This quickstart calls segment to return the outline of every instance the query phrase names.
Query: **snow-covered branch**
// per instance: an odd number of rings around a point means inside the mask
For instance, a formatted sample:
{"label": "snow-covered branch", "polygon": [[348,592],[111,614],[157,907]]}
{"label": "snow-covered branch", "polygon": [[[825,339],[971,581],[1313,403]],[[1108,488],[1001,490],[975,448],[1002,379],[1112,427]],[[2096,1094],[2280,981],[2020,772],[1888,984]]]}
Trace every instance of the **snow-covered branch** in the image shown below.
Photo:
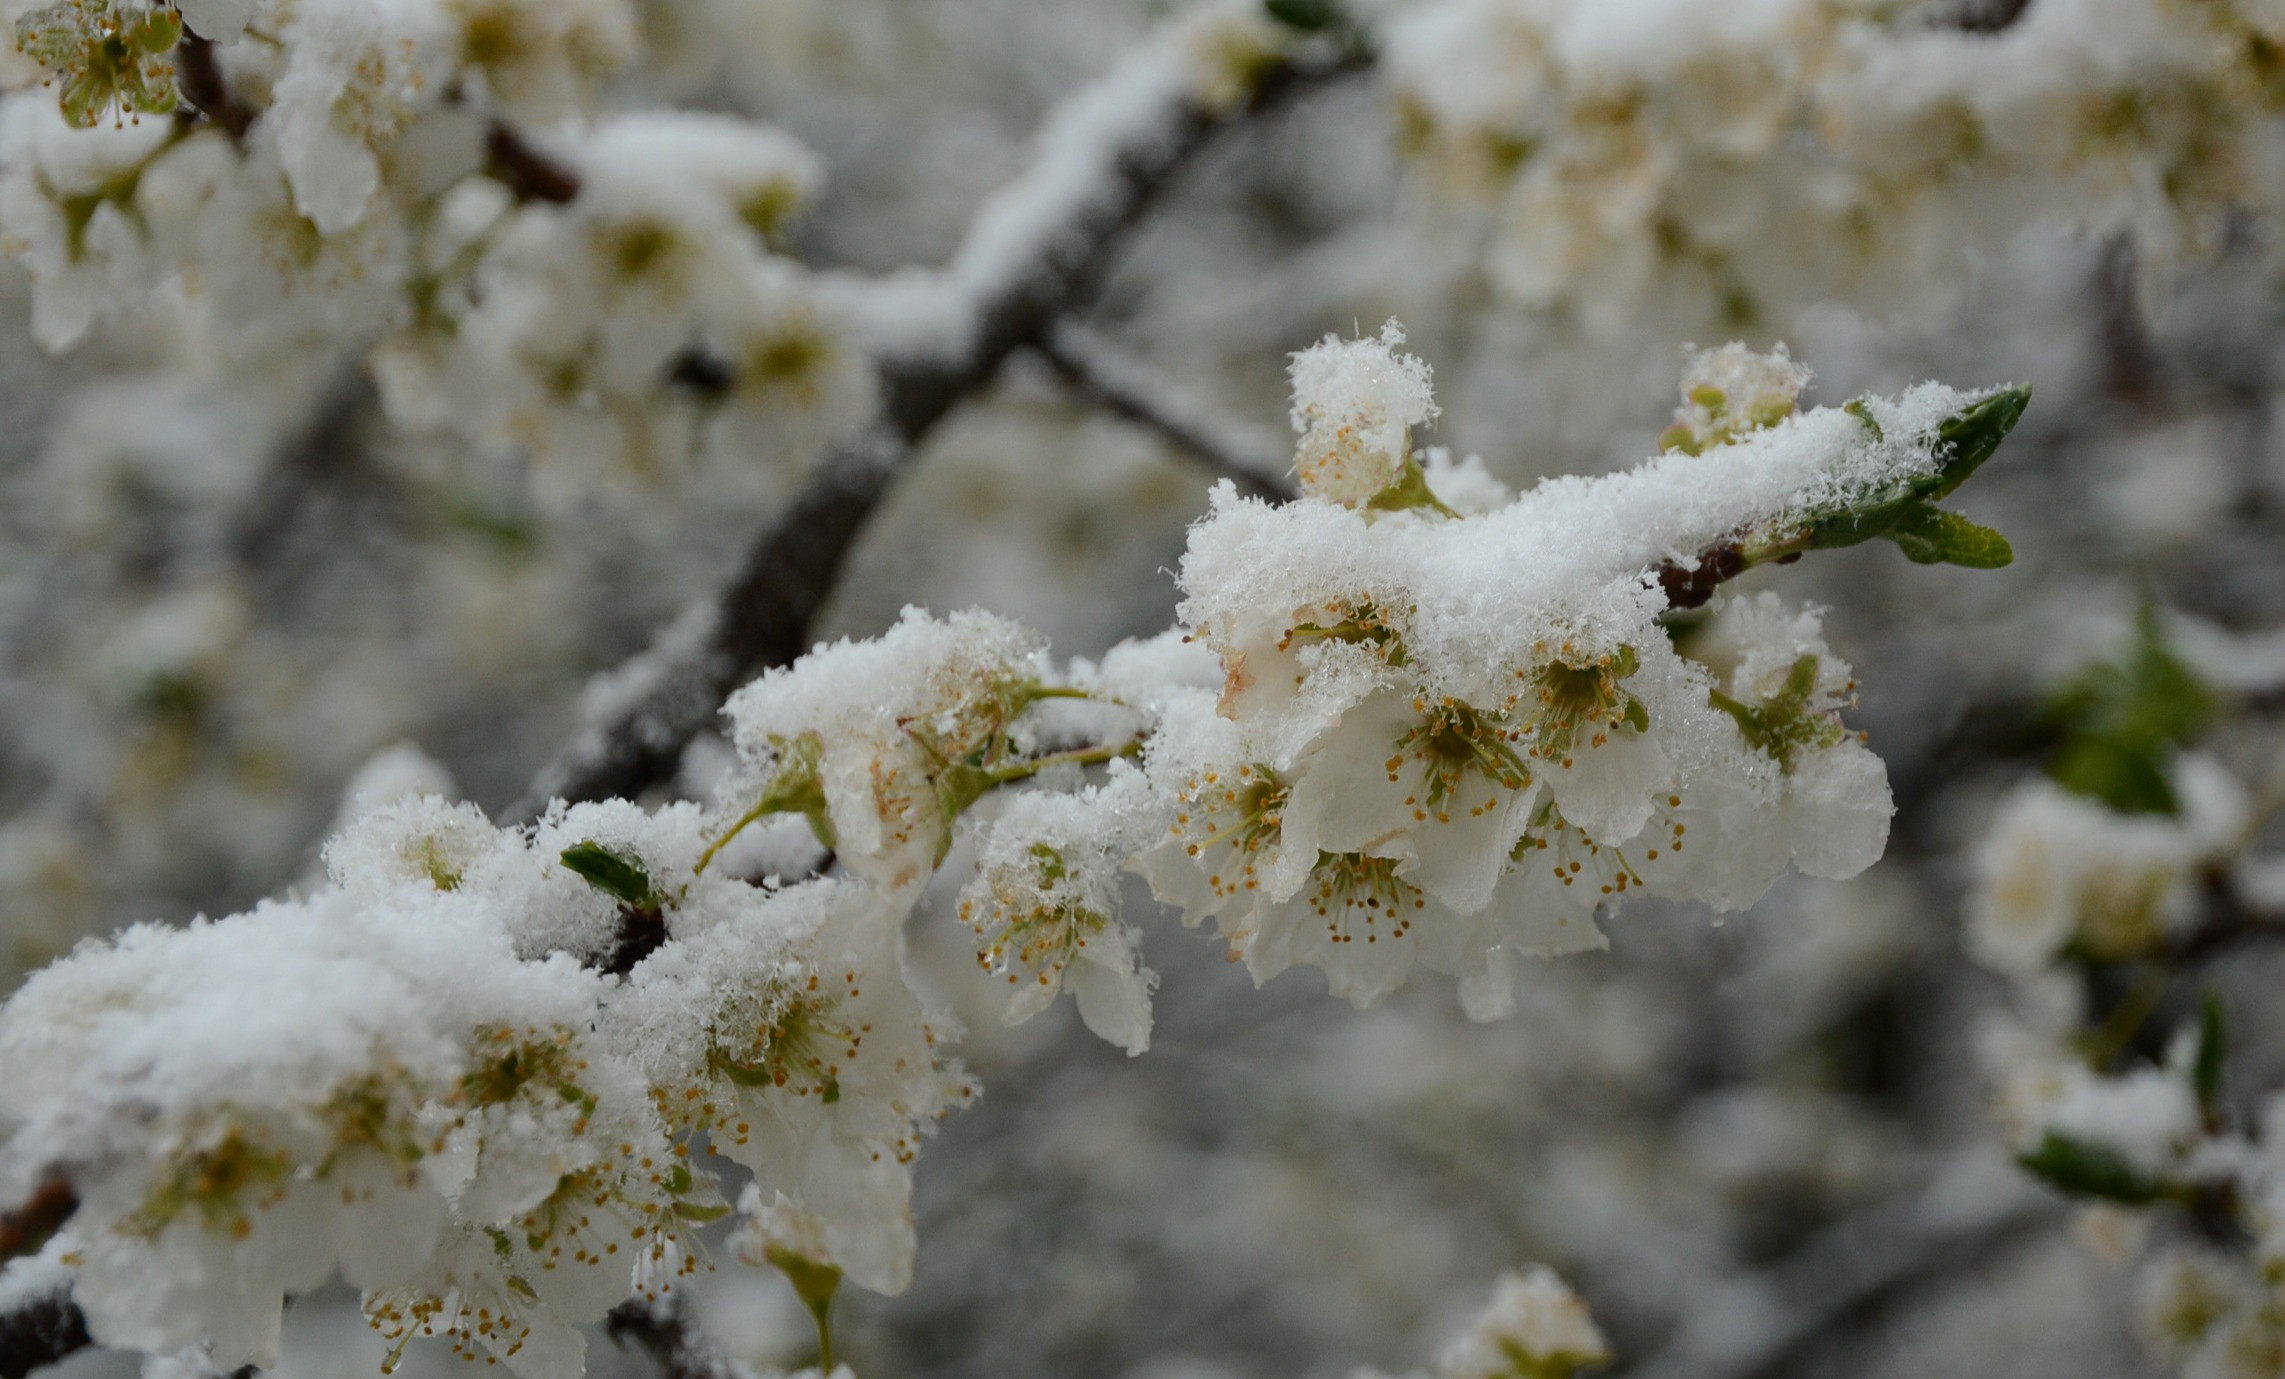
{"label": "snow-covered branch", "polygon": [[1047,333],[1038,345],[1039,352],[1063,378],[1091,402],[1162,437],[1176,449],[1204,463],[1220,477],[1231,479],[1247,495],[1273,499],[1291,497],[1294,490],[1282,473],[1283,465],[1226,428],[1182,408],[1163,381],[1151,378],[1139,362],[1123,356],[1114,345],[1076,323],[1063,322]]}
{"label": "snow-covered branch", "polygon": [[1202,98],[1188,64],[1188,35],[1177,33],[1139,54],[1058,109],[1042,132],[1032,170],[985,202],[951,264],[937,272],[916,271],[854,294],[855,310],[871,324],[883,354],[880,416],[872,426],[829,451],[748,552],[732,579],[635,661],[613,672],[580,734],[540,770],[506,819],[534,819],[553,798],[575,801],[636,795],[672,775],[688,741],[712,723],[727,692],[764,667],[787,664],[810,645],[810,624],[865,522],[939,420],[994,377],[1006,358],[1082,307],[1125,230],[1208,139],[1352,70],[1357,59],[1345,50],[1274,59],[1236,101],[1218,107]]}

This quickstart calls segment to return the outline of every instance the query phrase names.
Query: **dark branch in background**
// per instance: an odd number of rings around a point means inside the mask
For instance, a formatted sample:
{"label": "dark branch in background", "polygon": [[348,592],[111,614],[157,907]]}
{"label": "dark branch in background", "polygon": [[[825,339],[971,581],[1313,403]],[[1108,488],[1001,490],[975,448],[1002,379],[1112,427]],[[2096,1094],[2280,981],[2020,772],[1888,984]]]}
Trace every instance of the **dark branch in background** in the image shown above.
{"label": "dark branch in background", "polygon": [[359,363],[348,363],[321,397],[303,430],[279,454],[237,517],[228,538],[231,556],[244,566],[262,566],[292,534],[311,495],[356,447],[359,434],[378,406],[378,392]]}
{"label": "dark branch in background", "polygon": [[[835,583],[858,534],[927,435],[953,408],[988,384],[1011,353],[1042,340],[1052,325],[1085,303],[1123,233],[1215,132],[1266,112],[1361,64],[1350,55],[1311,63],[1290,62],[1264,78],[1249,105],[1219,119],[1185,102],[1122,131],[1088,195],[1075,196],[1052,222],[1024,228],[1024,270],[988,278],[969,307],[973,327],[964,349],[883,360],[881,415],[870,428],[826,453],[808,482],[755,540],[735,575],[709,602],[704,634],[695,647],[653,650],[630,678],[640,682],[622,708],[589,728],[538,773],[525,795],[502,815],[510,823],[535,819],[551,799],[632,798],[673,775],[686,743],[710,724],[729,691],[766,667],[788,664],[809,647],[811,621]],[[1051,189],[1069,176],[1061,168],[1033,174]]]}
{"label": "dark branch in background", "polygon": [[225,131],[234,143],[242,144],[249,128],[260,112],[235,99],[221,70],[214,44],[207,39],[186,32],[177,48],[176,59],[178,85],[182,96],[197,115]]}
{"label": "dark branch in background", "polygon": [[77,1210],[80,1202],[69,1181],[60,1175],[48,1177],[21,1207],[0,1214],[0,1262],[37,1252]]}
{"label": "dark branch in background", "polygon": [[2065,1205],[2016,1176],[2003,1162],[1964,1162],[1920,1193],[1885,1202],[1825,1229],[1787,1257],[1762,1270],[1736,1278],[1691,1307],[1691,1317],[1657,1354],[1623,1371],[1624,1379],[1771,1379],[1824,1340],[1866,1322],[1917,1289],[1958,1280],[2014,1244],[2067,1218]]}
{"label": "dark branch in background", "polygon": [[624,1348],[631,1342],[653,1358],[664,1379],[747,1379],[751,1372],[718,1349],[690,1324],[677,1303],[659,1307],[638,1298],[617,1305],[607,1316],[603,1326],[609,1338]]}
{"label": "dark branch in background", "polygon": [[1966,0],[1951,17],[1950,26],[1964,31],[1988,34],[2001,32],[2013,26],[2030,7],[2031,0]]}
{"label": "dark branch in background", "polygon": [[1037,351],[1073,389],[1107,412],[1160,435],[1173,446],[1235,482],[1243,494],[1277,501],[1297,495],[1280,461],[1203,418],[1188,415],[1171,400],[1169,387],[1148,375],[1144,366],[1092,331],[1068,321],[1051,328],[1036,345]]}
{"label": "dark branch in background", "polygon": [[563,204],[575,199],[581,187],[577,174],[534,148],[510,127],[495,120],[486,132],[486,173],[512,191],[519,200]]}
{"label": "dark branch in background", "polygon": [[[22,1379],[32,1370],[51,1364],[92,1343],[81,1312],[62,1290],[0,1315],[0,1379]],[[35,1253],[75,1214],[80,1202],[69,1180],[58,1173],[45,1179],[24,1204],[0,1213],[0,1262]]]}
{"label": "dark branch in background", "polygon": [[92,1344],[81,1310],[60,1293],[0,1315],[0,1379],[23,1379],[34,1370],[53,1363]]}

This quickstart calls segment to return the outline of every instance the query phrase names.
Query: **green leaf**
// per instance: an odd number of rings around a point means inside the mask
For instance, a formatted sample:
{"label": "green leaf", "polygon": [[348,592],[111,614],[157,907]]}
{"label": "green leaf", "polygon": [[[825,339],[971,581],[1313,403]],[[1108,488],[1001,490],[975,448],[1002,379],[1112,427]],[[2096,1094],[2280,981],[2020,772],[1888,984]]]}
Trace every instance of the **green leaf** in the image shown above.
{"label": "green leaf", "polygon": [[1810,526],[1806,543],[1807,549],[1835,549],[1856,545],[1886,534],[1906,511],[1921,501],[1909,486],[1899,485],[1854,505],[1815,519]]}
{"label": "green leaf", "polygon": [[2227,1053],[2227,1029],[2224,1009],[2218,993],[2209,989],[2203,997],[2200,1008],[2198,1039],[2192,1071],[2192,1080],[2206,1126],[2218,1129],[2222,1119],[2222,1085]]}
{"label": "green leaf", "polygon": [[2013,561],[2012,547],[2000,533],[1953,513],[1936,509],[1923,501],[1907,506],[1886,533],[1911,561],[1924,564],[1948,563],[1969,568],[1988,569],[2004,567]]}
{"label": "green leaf", "polygon": [[1408,454],[1396,479],[1364,503],[1367,509],[1378,511],[1400,511],[1416,509],[1428,509],[1448,518],[1457,518],[1461,515],[1441,501],[1428,485],[1424,471],[1416,460]]}
{"label": "green leaf", "polygon": [[2211,723],[2218,707],[2215,694],[2167,647],[2154,612],[2146,609],[2138,623],[2136,640],[2120,663],[2093,667],[2063,687],[2050,702],[2047,715],[2061,737],[2047,771],[2059,784],[2124,812],[2173,813],[2179,807],[2166,773],[2174,749],[2200,737]]}
{"label": "green leaf", "polygon": [[2058,748],[2047,769],[2051,778],[2070,792],[2098,800],[2120,813],[2175,814],[2179,803],[2159,759],[2144,750],[2114,738],[2087,736],[2070,739]]}
{"label": "green leaf", "polygon": [[1315,31],[1334,25],[1340,18],[1339,7],[1330,0],[1265,0],[1265,9],[1272,17],[1293,28],[1305,31]]}
{"label": "green leaf", "polygon": [[2148,1204],[2167,1194],[2163,1185],[2136,1169],[2116,1151],[2048,1129],[2036,1150],[2018,1156],[2019,1166],[2066,1192],[2133,1204]]}
{"label": "green leaf", "polygon": [[2032,394],[2030,385],[2019,385],[1988,396],[1940,424],[1938,431],[1938,454],[1941,467],[1937,475],[1923,482],[1922,495],[1934,501],[1952,493],[1994,454],[2025,412]]}
{"label": "green leaf", "polygon": [[662,902],[646,869],[638,859],[589,839],[567,848],[560,854],[563,865],[599,889],[628,905],[638,908],[658,908]]}

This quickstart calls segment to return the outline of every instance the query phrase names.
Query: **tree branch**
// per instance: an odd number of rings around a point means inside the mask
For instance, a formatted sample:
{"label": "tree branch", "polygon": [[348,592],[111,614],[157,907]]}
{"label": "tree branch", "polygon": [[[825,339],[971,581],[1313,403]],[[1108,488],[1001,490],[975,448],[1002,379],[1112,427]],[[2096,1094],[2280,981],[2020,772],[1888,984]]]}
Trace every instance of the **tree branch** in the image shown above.
{"label": "tree branch", "polygon": [[77,1210],[80,1202],[68,1179],[58,1174],[45,1179],[24,1205],[0,1214],[0,1262],[36,1252],[60,1229]]}
{"label": "tree branch", "polygon": [[658,1306],[637,1297],[617,1305],[603,1322],[607,1336],[623,1347],[631,1341],[652,1357],[658,1366],[663,1379],[750,1379],[753,1371],[719,1349],[689,1320],[685,1308],[677,1302]]}
{"label": "tree branch", "polygon": [[56,1362],[92,1344],[82,1312],[60,1291],[0,1314],[0,1379],[23,1379],[34,1370]]}
{"label": "tree branch", "polygon": [[1297,493],[1278,461],[1204,419],[1187,415],[1168,401],[1169,389],[1159,380],[1150,377],[1143,366],[1089,329],[1066,320],[1047,331],[1035,348],[1074,390],[1107,412],[1158,434],[1171,445],[1236,483],[1243,493],[1275,501],[1290,499]]}
{"label": "tree branch", "polygon": [[176,50],[177,79],[182,98],[189,104],[189,118],[207,120],[223,130],[234,144],[242,145],[248,131],[260,112],[235,98],[220,67],[213,42],[194,33],[185,33]]}
{"label": "tree branch", "polygon": [[1921,1286],[1956,1278],[2015,1242],[2060,1220],[2066,1208],[2003,1161],[1978,1155],[1961,1161],[1917,1195],[1884,1203],[1830,1226],[1774,1266],[1727,1282],[1694,1304],[1689,1318],[1660,1352],[1624,1372],[1628,1379],[1766,1379],[1823,1339]]}
{"label": "tree branch", "polygon": [[568,203],[577,197],[581,184],[577,173],[537,150],[511,127],[495,119],[486,133],[486,174],[505,185],[520,201],[537,201],[558,204]]}
{"label": "tree branch", "polygon": [[754,542],[731,580],[657,645],[616,674],[620,692],[535,778],[525,795],[502,815],[507,823],[534,820],[553,799],[631,798],[672,775],[687,742],[710,723],[729,691],[767,666],[788,664],[809,646],[811,620],[834,585],[860,530],[938,421],[991,380],[1010,353],[1042,339],[1051,325],[1085,301],[1124,232],[1210,137],[1362,65],[1356,54],[1287,62],[1265,77],[1248,103],[1229,113],[1211,113],[1188,99],[1185,76],[1173,55],[1154,46],[1061,109],[1048,125],[1032,170],[985,203],[951,265],[938,274],[890,282],[878,307],[891,331],[925,320],[934,328],[884,349],[882,410],[872,427],[827,452],[803,488]]}

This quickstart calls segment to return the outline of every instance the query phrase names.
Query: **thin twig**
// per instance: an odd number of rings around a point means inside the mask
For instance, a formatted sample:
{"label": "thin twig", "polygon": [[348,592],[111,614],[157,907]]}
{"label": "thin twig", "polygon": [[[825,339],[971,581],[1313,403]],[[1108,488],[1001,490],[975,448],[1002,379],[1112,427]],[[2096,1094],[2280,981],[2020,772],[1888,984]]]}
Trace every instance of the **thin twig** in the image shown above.
{"label": "thin twig", "polygon": [[1173,401],[1168,386],[1149,375],[1146,369],[1093,331],[1067,320],[1047,331],[1036,350],[1074,389],[1105,411],[1151,431],[1222,476],[1232,479],[1243,493],[1276,501],[1294,498],[1296,490],[1283,475],[1284,464],[1206,419],[1188,415]]}
{"label": "thin twig", "polygon": [[687,743],[710,723],[730,690],[765,667],[788,664],[809,646],[811,620],[833,587],[860,530],[937,422],[994,378],[1003,362],[1086,301],[1123,234],[1214,133],[1258,116],[1361,66],[1361,58],[1348,53],[1334,59],[1290,62],[1263,80],[1250,103],[1231,113],[1211,113],[1180,97],[1140,117],[1123,114],[1092,177],[1074,178],[1066,148],[988,203],[942,285],[958,300],[964,340],[888,357],[882,363],[883,407],[874,425],[824,455],[811,478],[750,547],[737,573],[684,627],[702,635],[646,653],[613,711],[592,724],[538,773],[525,795],[502,815],[508,823],[534,820],[553,801],[632,797],[671,776]]}

